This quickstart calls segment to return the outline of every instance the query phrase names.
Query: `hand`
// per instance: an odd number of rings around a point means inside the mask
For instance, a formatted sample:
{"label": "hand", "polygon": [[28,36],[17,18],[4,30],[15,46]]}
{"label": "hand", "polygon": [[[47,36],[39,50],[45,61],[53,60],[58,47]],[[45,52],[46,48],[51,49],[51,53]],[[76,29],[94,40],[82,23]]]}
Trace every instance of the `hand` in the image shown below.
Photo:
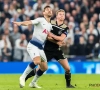
{"label": "hand", "polygon": [[19,26],[21,25],[21,22],[15,22],[14,20],[13,24],[15,24]]}
{"label": "hand", "polygon": [[48,33],[48,37],[53,37],[55,35],[53,33],[49,32]]}
{"label": "hand", "polygon": [[56,43],[60,46],[63,46],[65,43],[61,41],[60,41]]}

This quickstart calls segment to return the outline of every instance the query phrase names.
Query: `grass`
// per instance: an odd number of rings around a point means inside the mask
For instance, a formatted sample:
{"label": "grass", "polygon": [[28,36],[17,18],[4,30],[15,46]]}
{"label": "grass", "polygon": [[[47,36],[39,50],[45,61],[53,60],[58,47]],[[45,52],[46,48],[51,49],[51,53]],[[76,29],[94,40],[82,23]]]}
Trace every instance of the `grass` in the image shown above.
{"label": "grass", "polygon": [[[43,87],[39,90],[68,90],[68,89],[71,90],[100,90],[100,75],[92,74],[87,75],[85,74],[73,74],[72,77],[72,85],[73,85],[77,88],[65,88],[65,82],[64,75],[56,75],[50,74],[52,75],[48,74],[50,75],[44,75],[39,79],[38,84]],[[30,82],[32,79],[31,77],[26,83],[26,86],[23,88],[19,88],[19,79],[20,75],[18,74],[1,74],[0,77],[0,90],[37,90],[39,89],[33,88],[29,88],[29,86],[28,86]],[[99,85],[97,88],[96,86],[94,87],[88,85],[91,84],[99,84]],[[75,85],[76,83],[76,87]]]}

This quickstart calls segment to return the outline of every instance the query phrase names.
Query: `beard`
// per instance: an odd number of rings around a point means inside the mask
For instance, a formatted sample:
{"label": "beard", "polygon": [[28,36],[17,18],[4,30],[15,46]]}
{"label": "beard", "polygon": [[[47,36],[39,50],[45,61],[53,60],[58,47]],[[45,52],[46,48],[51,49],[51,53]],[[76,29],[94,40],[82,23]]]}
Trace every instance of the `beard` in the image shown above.
{"label": "beard", "polygon": [[48,18],[49,16],[49,18],[53,16],[51,15],[47,15]]}

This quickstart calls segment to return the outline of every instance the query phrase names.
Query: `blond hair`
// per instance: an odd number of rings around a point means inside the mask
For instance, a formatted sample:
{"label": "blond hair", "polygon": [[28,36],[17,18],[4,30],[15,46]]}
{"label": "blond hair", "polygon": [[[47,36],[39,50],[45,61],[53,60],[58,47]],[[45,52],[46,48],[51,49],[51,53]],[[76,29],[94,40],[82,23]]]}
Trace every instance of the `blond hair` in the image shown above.
{"label": "blond hair", "polygon": [[61,9],[60,9],[56,11],[56,15],[58,15],[59,12],[64,12],[65,14],[65,10]]}

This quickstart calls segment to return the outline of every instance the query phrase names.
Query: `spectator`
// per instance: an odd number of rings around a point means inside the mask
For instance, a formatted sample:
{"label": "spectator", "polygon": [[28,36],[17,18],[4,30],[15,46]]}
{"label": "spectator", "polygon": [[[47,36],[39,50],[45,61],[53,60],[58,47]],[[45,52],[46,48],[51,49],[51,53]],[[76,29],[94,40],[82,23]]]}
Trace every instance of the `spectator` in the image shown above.
{"label": "spectator", "polygon": [[95,29],[93,24],[90,24],[89,27],[89,29],[87,29],[87,34],[90,35],[91,34],[95,36],[95,40],[97,40],[98,34],[97,30]]}
{"label": "spectator", "polygon": [[1,27],[1,31],[2,29],[4,31],[7,27],[11,32],[12,30],[13,29],[11,24],[9,18],[6,18],[4,22]]}
{"label": "spectator", "polygon": [[11,3],[10,6],[8,13],[9,12],[11,16],[12,14],[12,16],[16,14],[17,14],[17,12],[13,5]]}
{"label": "spectator", "polygon": [[56,11],[59,9],[59,5],[58,2],[55,1],[54,4],[53,14],[52,18],[53,16],[53,20],[54,19],[56,15]]}
{"label": "spectator", "polygon": [[59,3],[59,7],[60,9],[64,9],[65,0],[59,0],[60,2]]}
{"label": "spectator", "polygon": [[79,21],[78,20],[77,15],[77,11],[76,10],[72,10],[72,15],[74,18],[75,22]]}
{"label": "spectator", "polygon": [[[0,41],[0,48],[1,54],[3,57],[4,53],[3,50],[6,49],[9,53],[11,50],[11,46],[9,41],[5,39],[7,38],[5,37],[7,36],[3,35],[1,40]],[[2,59],[2,57],[0,58]],[[5,53],[6,53],[6,52],[5,51]]]}
{"label": "spectator", "polygon": [[17,17],[19,17],[17,13],[16,15],[12,15],[14,16],[10,19],[10,22],[16,21],[19,22],[21,20]]}
{"label": "spectator", "polygon": [[81,13],[83,14],[87,14],[89,11],[89,7],[88,9],[89,4],[87,0],[82,0]]}
{"label": "spectator", "polygon": [[53,9],[54,9],[54,6],[51,2],[51,0],[46,0],[42,7],[42,11],[44,7],[48,5]]}
{"label": "spectator", "polygon": [[94,25],[96,26],[99,21],[99,15],[95,13],[93,15],[95,21]]}
{"label": "spectator", "polygon": [[65,12],[70,12],[70,8],[69,3],[65,3],[64,8],[65,8]]}
{"label": "spectator", "polygon": [[2,39],[0,41],[0,49],[2,49],[6,46],[4,45],[7,44],[6,47],[10,49],[12,49],[10,41],[8,40],[6,35],[2,35]]}
{"label": "spectator", "polygon": [[68,38],[72,38],[71,39],[74,44],[74,30],[75,24],[73,22],[69,22],[68,25],[69,28],[69,32],[67,36]]}
{"label": "spectator", "polygon": [[[16,10],[19,9],[21,9],[23,6],[23,4],[21,4],[17,1],[19,0],[12,0],[12,3],[11,3]],[[21,3],[21,0],[20,1]]]}
{"label": "spectator", "polygon": [[0,12],[4,11],[3,10],[4,1],[3,3],[3,1],[0,1]]}
{"label": "spectator", "polygon": [[79,44],[77,46],[77,50],[76,51],[78,56],[85,56],[86,55],[85,51],[86,49],[85,40],[84,42],[84,37],[82,35],[79,39]]}
{"label": "spectator", "polygon": [[97,29],[100,37],[100,22],[98,22],[97,27]]}
{"label": "spectator", "polygon": [[89,4],[89,7],[94,7],[94,3],[96,3],[94,1],[96,0],[91,0],[89,3],[89,0],[88,0]]}
{"label": "spectator", "polygon": [[10,35],[13,40],[14,45],[15,43],[15,41],[20,38],[20,34],[19,31],[18,33],[19,29],[18,27],[15,23],[13,27],[14,30],[13,31]]}
{"label": "spectator", "polygon": [[74,9],[75,11],[75,4],[76,3],[72,2],[70,4],[70,11],[71,13]]}
{"label": "spectator", "polygon": [[20,21],[25,21],[26,17],[25,13],[25,9],[23,8],[22,7],[21,14],[19,17]]}
{"label": "spectator", "polygon": [[92,5],[89,10],[88,15],[89,20],[90,20],[94,13],[94,7]]}
{"label": "spectator", "polygon": [[[17,0],[18,10],[19,9],[25,8],[24,7],[24,5],[23,0]],[[16,1],[16,0],[15,0],[15,1]]]}
{"label": "spectator", "polygon": [[87,42],[86,47],[86,51],[87,59],[92,59],[93,57],[93,53],[92,52],[95,45],[95,41],[93,40],[95,40],[93,35],[90,35]]}
{"label": "spectator", "polygon": [[33,9],[34,11],[38,11],[39,15],[40,14],[42,13],[42,9],[43,5],[42,0],[37,0],[37,2],[33,5]]}
{"label": "spectator", "polygon": [[74,40],[74,44],[79,44],[79,38],[81,37],[80,28],[79,27],[75,27],[74,31],[75,29]]}
{"label": "spectator", "polygon": [[34,16],[34,20],[35,19],[40,16],[38,12],[35,12]]}
{"label": "spectator", "polygon": [[6,39],[9,43],[9,47],[11,50],[13,46],[14,48],[14,43],[12,37],[10,35],[10,31],[7,29],[4,30],[4,34],[6,37]]}
{"label": "spectator", "polygon": [[33,33],[33,29],[32,25],[29,25],[27,29],[23,31],[25,32],[23,32],[26,36],[26,38],[29,43],[30,39],[30,35]]}
{"label": "spectator", "polygon": [[36,12],[34,11],[33,11],[31,6],[28,6],[28,9],[25,10],[25,15],[31,18],[34,14]]}
{"label": "spectator", "polygon": [[98,0],[95,2],[95,13],[100,14],[100,1]]}
{"label": "spectator", "polygon": [[72,59],[74,55],[75,57],[76,53],[76,50],[77,48],[75,44],[73,44],[73,42],[71,38],[68,38],[67,41],[67,46],[69,50],[70,59],[71,57]]}
{"label": "spectator", "polygon": [[0,18],[0,27],[4,22],[6,17],[4,12],[2,12]]}
{"label": "spectator", "polygon": [[89,24],[94,24],[92,25],[96,26],[96,22],[94,17],[92,16],[90,19]]}
{"label": "spectator", "polygon": [[76,23],[74,18],[75,17],[71,16],[69,18],[69,24],[70,22],[74,23],[74,27],[78,26],[78,25],[77,21]]}
{"label": "spectator", "polygon": [[63,46],[61,48],[63,51],[65,55],[65,56],[69,57],[67,55],[71,54],[72,56],[73,54],[70,50],[71,46],[73,45],[72,42],[71,38],[65,38]]}
{"label": "spectator", "polygon": [[77,14],[75,20],[78,24],[81,22],[82,15],[80,6],[76,6],[76,10]]}
{"label": "spectator", "polygon": [[10,13],[8,11],[9,7],[6,3],[6,5],[4,5],[4,13],[6,18],[11,18],[12,17]]}
{"label": "spectator", "polygon": [[84,27],[82,28],[81,29],[81,33],[80,31],[81,35],[82,37],[83,35],[85,42],[86,43],[88,39],[88,36],[86,32],[86,28]]}
{"label": "spectator", "polygon": [[89,27],[89,22],[87,14],[84,14],[83,17],[82,21],[84,24],[86,29],[90,28]]}
{"label": "spectator", "polygon": [[54,8],[56,12],[59,8],[58,3],[59,2],[54,2]]}
{"label": "spectator", "polygon": [[14,57],[13,57],[15,61],[23,61],[23,58],[25,54],[23,53],[26,53],[26,49],[27,43],[26,36],[23,34],[22,34],[19,39],[16,40],[15,45],[14,53]]}
{"label": "spectator", "polygon": [[[28,26],[20,26],[21,28],[22,33],[24,30],[28,28]],[[25,21],[31,20],[30,19],[30,17],[28,16],[26,16]]]}
{"label": "spectator", "polygon": [[100,58],[100,43],[96,43],[93,50],[93,57],[95,60],[99,58]]}
{"label": "spectator", "polygon": [[69,17],[71,17],[71,15],[68,11],[66,14],[66,18],[69,22]]}
{"label": "spectator", "polygon": [[7,42],[5,42],[5,44],[3,48],[1,49],[2,55],[1,59],[3,62],[7,62],[11,60],[11,49],[7,47]]}
{"label": "spectator", "polygon": [[98,22],[97,27],[98,36],[97,41],[98,43],[100,40],[100,22]]}
{"label": "spectator", "polygon": [[25,10],[28,10],[29,8],[29,1],[27,0],[23,0]]}

